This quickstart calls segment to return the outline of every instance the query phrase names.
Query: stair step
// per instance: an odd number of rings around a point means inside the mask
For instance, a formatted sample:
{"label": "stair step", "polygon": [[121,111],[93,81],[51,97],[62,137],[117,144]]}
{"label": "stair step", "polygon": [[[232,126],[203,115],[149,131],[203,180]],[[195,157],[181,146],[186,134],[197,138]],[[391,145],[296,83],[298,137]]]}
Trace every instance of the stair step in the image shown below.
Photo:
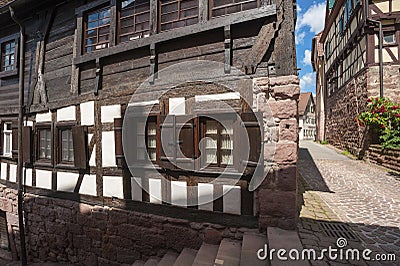
{"label": "stair step", "polygon": [[159,261],[159,259],[155,258],[149,258],[144,265],[145,266],[157,266],[157,265]]}
{"label": "stair step", "polygon": [[210,244],[203,243],[198,252],[193,263],[193,266],[207,266],[214,265],[214,263],[216,256],[217,255],[219,246]]}
{"label": "stair step", "polygon": [[242,248],[241,252],[240,265],[243,266],[251,265],[254,266],[259,266],[270,265],[269,261],[268,259],[264,260],[260,260],[257,255],[257,251],[264,248],[267,243],[267,239],[266,235],[255,233],[249,233],[245,232],[243,237]]}
{"label": "stair step", "polygon": [[166,253],[158,264],[158,266],[173,266],[174,264],[174,263],[178,257],[178,254],[174,252],[170,252],[170,251]]}
{"label": "stair step", "polygon": [[[285,230],[278,228],[272,227],[267,228],[267,234],[269,245],[269,249],[276,249],[274,250],[284,249],[288,252],[292,249],[297,249],[300,253],[303,249],[300,239],[296,231],[291,231]],[[308,261],[304,261],[300,260],[296,261],[290,260],[282,261],[284,260],[278,260],[275,252],[275,257],[271,261],[271,266],[290,265],[297,265],[301,266],[310,265]]]}
{"label": "stair step", "polygon": [[192,265],[197,253],[197,251],[192,249],[184,248],[178,257],[173,265],[176,266],[190,266]]}
{"label": "stair step", "polygon": [[136,261],[131,265],[134,266],[144,266],[145,262],[140,260]]}
{"label": "stair step", "polygon": [[[228,239],[223,239],[219,247],[217,255],[215,260],[214,265],[218,266],[220,265],[239,266],[240,264],[241,248],[241,244],[240,242]],[[246,264],[249,265],[251,264]]]}

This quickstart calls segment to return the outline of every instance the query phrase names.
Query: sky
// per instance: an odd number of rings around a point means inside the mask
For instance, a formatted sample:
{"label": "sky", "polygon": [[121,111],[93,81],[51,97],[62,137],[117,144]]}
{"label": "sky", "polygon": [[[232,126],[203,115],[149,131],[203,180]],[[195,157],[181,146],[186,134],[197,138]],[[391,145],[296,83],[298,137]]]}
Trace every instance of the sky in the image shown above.
{"label": "sky", "polygon": [[316,34],[322,31],[324,26],[326,7],[326,0],[317,0],[313,1],[307,0],[297,0],[297,11],[296,38],[297,60],[297,66],[302,69],[299,72],[301,92],[311,92],[315,95],[315,73],[312,68],[311,61],[312,40]]}

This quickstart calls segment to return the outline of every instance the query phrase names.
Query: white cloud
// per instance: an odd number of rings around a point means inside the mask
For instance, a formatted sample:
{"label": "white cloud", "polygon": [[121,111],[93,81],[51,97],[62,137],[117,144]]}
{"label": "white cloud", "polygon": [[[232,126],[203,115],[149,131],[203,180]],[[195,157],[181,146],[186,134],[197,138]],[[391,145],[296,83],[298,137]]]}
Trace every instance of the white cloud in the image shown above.
{"label": "white cloud", "polygon": [[300,33],[296,33],[295,40],[296,45],[301,44],[304,42],[304,37],[305,39],[306,33],[304,32],[298,32]]}
{"label": "white cloud", "polygon": [[305,27],[309,27],[311,32],[315,34],[319,33],[324,28],[326,5],[325,3],[315,3],[303,14],[299,14],[297,21],[296,28],[298,31],[302,28]]}
{"label": "white cloud", "polygon": [[301,76],[300,81],[300,87],[302,92],[307,91],[314,91],[315,83],[315,73],[311,72],[312,73],[306,73],[305,75]]}
{"label": "white cloud", "polygon": [[296,6],[297,12],[301,12],[302,10],[302,9],[298,3],[297,4],[297,8]]}
{"label": "white cloud", "polygon": [[311,51],[307,49],[304,52],[303,64],[306,65],[311,65]]}

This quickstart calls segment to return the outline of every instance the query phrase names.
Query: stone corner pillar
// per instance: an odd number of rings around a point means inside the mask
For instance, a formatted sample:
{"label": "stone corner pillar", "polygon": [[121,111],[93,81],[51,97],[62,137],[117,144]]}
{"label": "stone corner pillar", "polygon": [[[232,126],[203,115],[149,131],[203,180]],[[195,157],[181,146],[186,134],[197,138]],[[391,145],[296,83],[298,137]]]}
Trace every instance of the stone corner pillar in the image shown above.
{"label": "stone corner pillar", "polygon": [[256,208],[258,212],[259,224],[260,230],[265,231],[267,227],[271,226],[286,229],[296,229],[298,217],[299,216],[297,202],[297,189],[298,171],[297,167],[298,153],[298,100],[300,92],[299,79],[296,75],[265,78],[256,78],[254,81],[254,101],[258,111],[263,111],[264,119],[264,155],[265,173],[266,177],[256,191]]}

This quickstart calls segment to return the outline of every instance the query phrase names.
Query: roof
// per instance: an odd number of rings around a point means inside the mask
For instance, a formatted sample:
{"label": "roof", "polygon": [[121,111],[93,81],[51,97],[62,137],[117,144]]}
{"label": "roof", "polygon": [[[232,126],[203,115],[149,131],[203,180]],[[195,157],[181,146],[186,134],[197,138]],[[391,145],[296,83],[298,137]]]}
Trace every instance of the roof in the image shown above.
{"label": "roof", "polygon": [[315,59],[315,55],[318,57],[323,57],[324,55],[324,47],[320,40],[323,32],[322,31],[316,35],[312,40],[312,48],[311,61],[313,68],[314,71],[316,71],[315,63],[316,57]]}
{"label": "roof", "polygon": [[310,92],[305,92],[307,93],[302,93],[300,94],[298,107],[299,115],[303,115],[305,113],[310,97],[312,97],[312,93]]}

